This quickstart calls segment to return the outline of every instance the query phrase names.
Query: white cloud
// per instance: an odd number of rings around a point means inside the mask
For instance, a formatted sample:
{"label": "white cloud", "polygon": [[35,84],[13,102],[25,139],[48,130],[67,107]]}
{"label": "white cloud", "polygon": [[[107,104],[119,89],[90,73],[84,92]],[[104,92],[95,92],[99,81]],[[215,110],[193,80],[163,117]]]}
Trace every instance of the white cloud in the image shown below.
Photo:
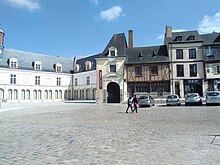
{"label": "white cloud", "polygon": [[96,6],[97,5],[100,3],[100,0],[90,0],[92,4],[93,2]]}
{"label": "white cloud", "polygon": [[210,33],[214,31],[216,32],[220,32],[220,12],[217,13],[213,16],[211,16],[205,15],[203,19],[199,22],[199,26],[198,24],[199,28],[198,29],[200,33]]}
{"label": "white cloud", "polygon": [[39,0],[5,0],[6,3],[13,7],[20,8],[24,8],[29,10],[30,11],[41,9],[40,8]]}
{"label": "white cloud", "polygon": [[108,21],[112,21],[117,19],[118,17],[122,16],[122,8],[119,6],[114,6],[109,9],[102,11],[101,11],[99,15],[100,15],[101,19]]}

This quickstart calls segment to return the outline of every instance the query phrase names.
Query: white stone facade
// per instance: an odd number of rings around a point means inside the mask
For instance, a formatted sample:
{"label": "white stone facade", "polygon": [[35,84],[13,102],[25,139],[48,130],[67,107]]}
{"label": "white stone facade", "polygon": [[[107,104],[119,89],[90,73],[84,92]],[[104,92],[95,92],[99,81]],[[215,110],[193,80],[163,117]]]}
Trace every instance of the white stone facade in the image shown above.
{"label": "white stone facade", "polygon": [[[0,99],[9,102],[47,102],[62,101],[65,99],[71,99],[71,74],[61,73],[54,73],[38,71],[22,70],[18,69],[0,68]],[[40,79],[36,82],[36,76]]]}

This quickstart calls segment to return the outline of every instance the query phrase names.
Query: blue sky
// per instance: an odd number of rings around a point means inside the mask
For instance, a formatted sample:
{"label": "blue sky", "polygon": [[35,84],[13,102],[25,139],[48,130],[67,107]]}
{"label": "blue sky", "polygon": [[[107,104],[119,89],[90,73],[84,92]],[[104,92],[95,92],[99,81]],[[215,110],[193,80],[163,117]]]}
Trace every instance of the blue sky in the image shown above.
{"label": "blue sky", "polygon": [[171,25],[174,31],[185,30],[197,30],[201,33],[210,33],[214,31],[220,32],[220,7],[219,9],[220,0],[0,0],[0,28],[5,32],[5,48],[57,56],[62,56],[68,58],[75,56],[87,56],[102,52],[114,33],[125,33],[126,38],[130,29],[134,30],[134,46],[138,47],[158,45],[163,44],[163,37],[166,25]]}

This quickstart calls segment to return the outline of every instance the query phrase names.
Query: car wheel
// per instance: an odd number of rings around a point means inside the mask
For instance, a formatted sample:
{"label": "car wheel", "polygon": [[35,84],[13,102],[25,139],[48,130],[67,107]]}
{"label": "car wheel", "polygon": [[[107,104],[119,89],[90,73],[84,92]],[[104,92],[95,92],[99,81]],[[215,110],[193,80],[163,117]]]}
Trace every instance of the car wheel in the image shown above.
{"label": "car wheel", "polygon": [[188,106],[190,104],[186,103],[185,102],[185,106]]}

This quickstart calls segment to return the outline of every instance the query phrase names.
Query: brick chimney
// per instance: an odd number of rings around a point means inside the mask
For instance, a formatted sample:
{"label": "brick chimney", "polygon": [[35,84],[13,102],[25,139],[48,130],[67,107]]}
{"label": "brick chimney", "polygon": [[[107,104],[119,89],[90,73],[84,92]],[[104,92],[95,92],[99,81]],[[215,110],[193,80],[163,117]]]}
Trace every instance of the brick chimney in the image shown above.
{"label": "brick chimney", "polygon": [[166,30],[165,37],[171,38],[172,36],[172,26],[170,26],[166,25]]}
{"label": "brick chimney", "polygon": [[5,35],[3,31],[0,29],[0,46],[4,47],[4,35]]}
{"label": "brick chimney", "polygon": [[133,48],[134,46],[134,37],[133,30],[130,30],[128,31],[129,35],[129,48]]}

